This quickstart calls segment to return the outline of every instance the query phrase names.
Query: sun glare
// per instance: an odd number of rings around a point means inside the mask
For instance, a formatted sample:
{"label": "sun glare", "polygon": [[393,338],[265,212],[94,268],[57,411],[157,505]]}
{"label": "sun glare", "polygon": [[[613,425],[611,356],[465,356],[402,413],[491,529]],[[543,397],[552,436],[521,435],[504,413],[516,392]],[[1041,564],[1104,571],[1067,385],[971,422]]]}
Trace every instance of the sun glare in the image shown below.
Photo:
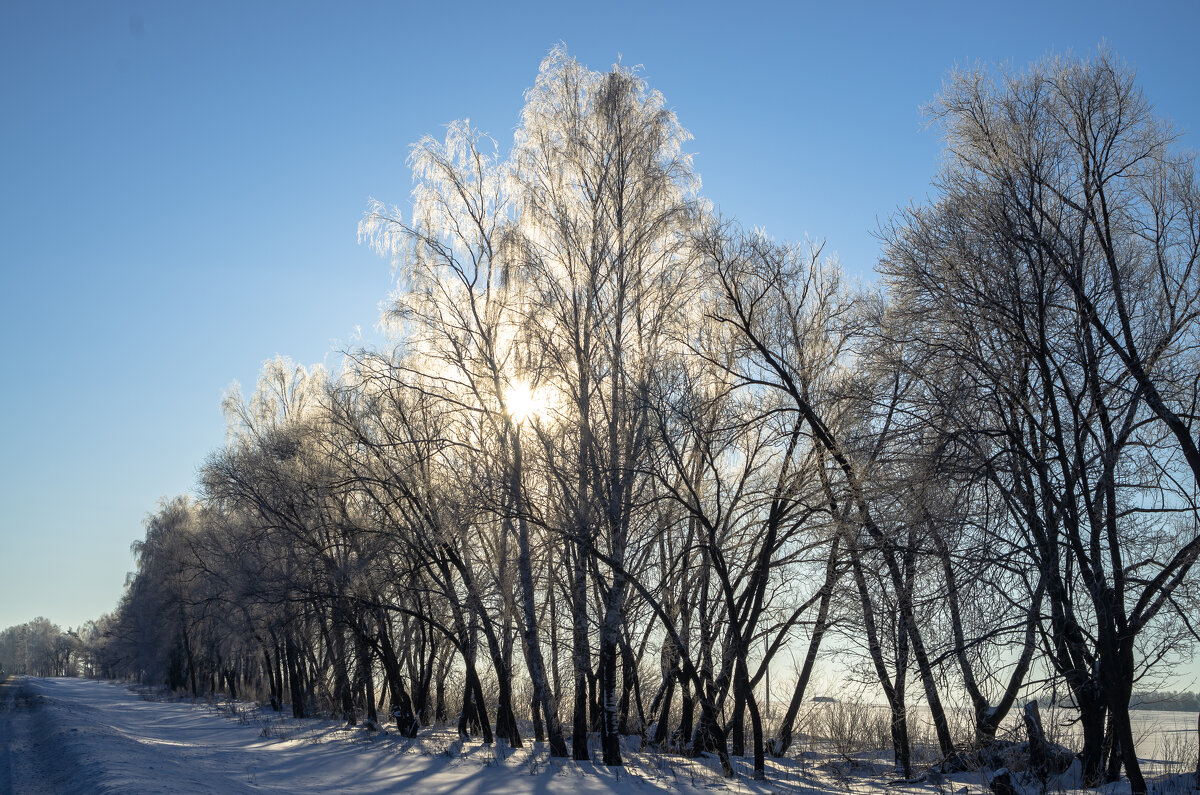
{"label": "sun glare", "polygon": [[544,408],[544,403],[525,381],[516,380],[511,382],[505,394],[505,406],[510,417],[518,424],[522,423],[528,418],[539,414]]}

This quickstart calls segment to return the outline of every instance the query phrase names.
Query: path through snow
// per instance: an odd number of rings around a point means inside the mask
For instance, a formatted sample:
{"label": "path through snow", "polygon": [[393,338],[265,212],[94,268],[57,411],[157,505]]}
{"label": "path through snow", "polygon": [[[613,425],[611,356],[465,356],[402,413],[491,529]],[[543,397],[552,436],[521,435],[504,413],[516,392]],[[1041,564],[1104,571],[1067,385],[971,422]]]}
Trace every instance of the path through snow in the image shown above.
{"label": "path through snow", "polygon": [[[543,748],[501,753],[481,745],[460,749],[450,735],[430,743],[373,735],[361,729],[348,730],[328,721],[296,722],[257,712],[238,715],[195,704],[144,700],[122,685],[81,679],[41,679],[14,677],[0,687],[0,791],[34,795],[41,793],[250,793],[274,792],[435,793],[510,793],[713,792],[713,787],[726,788],[706,770],[681,775],[675,770],[611,771],[592,763],[547,764]],[[766,793],[771,788],[742,781],[734,791]]]}

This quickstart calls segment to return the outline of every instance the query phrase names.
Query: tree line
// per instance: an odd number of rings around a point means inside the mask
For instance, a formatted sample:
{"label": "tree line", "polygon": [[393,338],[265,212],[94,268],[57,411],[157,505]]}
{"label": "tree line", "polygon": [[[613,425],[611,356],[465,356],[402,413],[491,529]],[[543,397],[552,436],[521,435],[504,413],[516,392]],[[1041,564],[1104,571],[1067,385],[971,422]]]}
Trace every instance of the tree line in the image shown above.
{"label": "tree line", "polygon": [[[413,210],[372,202],[359,235],[394,262],[397,288],[386,305],[392,345],[347,352],[335,372],[268,361],[252,394],[227,396],[228,442],[203,462],[196,496],[166,501],[148,520],[134,575],[94,654],[99,671],[189,690],[257,697],[301,716],[320,710],[378,725],[383,714],[409,737],[428,724],[456,721],[460,735],[521,746],[527,729],[557,757],[589,758],[588,733],[598,733],[603,763],[621,765],[623,734],[684,753],[714,752],[731,776],[730,755],[750,755],[761,779],[767,756],[787,754],[821,653],[835,648],[848,676],[878,687],[889,706],[896,765],[910,776],[912,704],[927,705],[941,755],[992,741],[1019,697],[1050,688],[1080,713],[1084,782],[1092,786],[1126,773],[1136,792],[1145,792],[1128,715],[1132,690],[1189,656],[1197,637],[1197,440],[1200,208],[1193,161],[1114,55],[1044,60],[1021,73],[954,72],[927,112],[944,135],[944,160],[928,202],[899,209],[882,228],[878,284],[858,284],[818,244],[782,242],[718,215],[703,197],[679,119],[634,69],[592,72],[558,48],[541,65],[509,153],[463,121],[412,146]],[[972,727],[956,733],[951,707],[967,703]]]}
{"label": "tree line", "polygon": [[78,630],[69,628],[65,631],[45,617],[38,617],[26,623],[8,627],[0,632],[0,679],[7,675],[26,675],[42,677],[89,676],[95,673],[89,655],[94,644],[100,641],[96,623],[90,621]]}
{"label": "tree line", "polygon": [[1135,691],[1132,696],[1131,707],[1137,709],[1167,711],[1200,712],[1200,692],[1177,692],[1173,691],[1142,693]]}

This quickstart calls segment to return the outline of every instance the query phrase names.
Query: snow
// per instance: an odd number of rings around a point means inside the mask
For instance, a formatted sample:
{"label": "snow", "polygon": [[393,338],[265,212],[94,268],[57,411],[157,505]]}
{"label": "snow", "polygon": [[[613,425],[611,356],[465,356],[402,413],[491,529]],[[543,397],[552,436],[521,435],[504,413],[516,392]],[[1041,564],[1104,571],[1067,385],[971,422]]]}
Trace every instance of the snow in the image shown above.
{"label": "snow", "polygon": [[[510,749],[473,743],[460,744],[452,732],[408,740],[322,720],[294,721],[249,705],[210,705],[144,700],[122,685],[81,679],[29,679],[6,685],[6,689],[23,688],[3,715],[14,792],[230,793],[351,791],[358,793],[526,793],[709,792],[725,783],[700,762],[688,773],[687,764],[613,771],[598,763],[550,762],[545,748]],[[742,782],[741,792],[768,792],[770,788]]]}
{"label": "snow", "polygon": [[[150,700],[120,684],[88,680],[16,678],[0,686],[0,793],[7,784],[13,793],[261,793],[265,792],[446,793],[516,793],[704,793],[735,792],[759,795],[776,792],[887,792],[905,795],[988,792],[982,773],[963,773],[910,784],[886,786],[896,776],[884,759],[851,762],[808,751],[786,761],[768,760],[768,782],[751,782],[749,759],[734,759],[740,776],[730,781],[718,776],[715,760],[693,760],[636,749],[636,742],[626,745],[627,767],[610,769],[598,763],[550,760],[545,744],[529,742],[522,750],[459,741],[453,730],[436,729],[411,740],[322,720],[294,720],[254,705]],[[1190,775],[1161,781],[1158,791],[1189,791]],[[1127,784],[1105,789],[1113,795],[1128,790]]]}

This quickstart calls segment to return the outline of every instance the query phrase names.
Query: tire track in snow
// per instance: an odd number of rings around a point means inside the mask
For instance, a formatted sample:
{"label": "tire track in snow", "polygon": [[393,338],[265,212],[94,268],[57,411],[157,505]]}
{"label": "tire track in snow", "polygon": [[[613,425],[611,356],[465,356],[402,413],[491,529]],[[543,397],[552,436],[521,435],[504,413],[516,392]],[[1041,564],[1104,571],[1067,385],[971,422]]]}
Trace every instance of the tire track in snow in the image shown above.
{"label": "tire track in snow", "polygon": [[27,795],[39,795],[56,791],[48,782],[50,771],[45,769],[47,755],[42,742],[40,703],[36,695],[31,692],[26,678],[13,676],[0,684],[0,792]]}

